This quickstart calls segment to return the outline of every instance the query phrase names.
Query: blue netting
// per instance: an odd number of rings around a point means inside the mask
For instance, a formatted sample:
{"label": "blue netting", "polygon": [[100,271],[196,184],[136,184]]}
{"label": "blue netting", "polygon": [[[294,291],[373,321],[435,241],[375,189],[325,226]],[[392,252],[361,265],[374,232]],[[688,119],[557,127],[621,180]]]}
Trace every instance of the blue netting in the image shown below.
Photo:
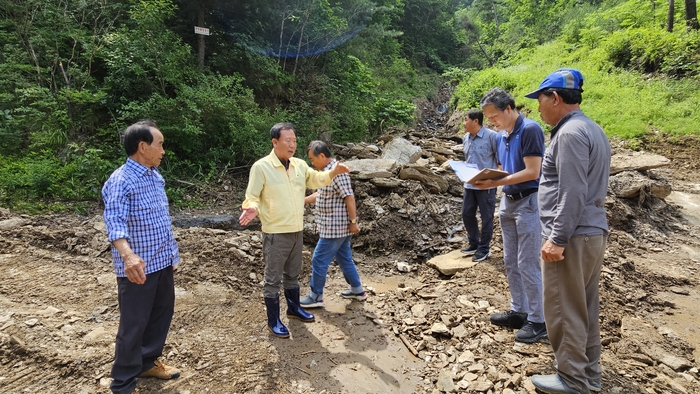
{"label": "blue netting", "polygon": [[374,4],[368,1],[351,1],[334,3],[332,7],[324,0],[266,0],[250,2],[232,0],[228,1],[221,0],[216,3],[213,16],[233,40],[249,50],[265,55],[283,58],[290,58],[312,56],[331,50],[346,42],[363,30],[370,21],[375,10]]}

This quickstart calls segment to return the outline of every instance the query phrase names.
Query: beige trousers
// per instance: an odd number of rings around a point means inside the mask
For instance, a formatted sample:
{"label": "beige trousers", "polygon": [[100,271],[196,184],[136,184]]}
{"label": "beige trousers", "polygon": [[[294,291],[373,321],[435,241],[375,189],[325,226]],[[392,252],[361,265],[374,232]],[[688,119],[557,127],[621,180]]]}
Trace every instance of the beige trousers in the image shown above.
{"label": "beige trousers", "polygon": [[558,363],[558,374],[566,382],[569,387],[585,394],[589,393],[589,382],[601,382],[601,369],[599,363],[601,348],[599,320],[599,279],[607,241],[607,235],[573,236],[564,250],[564,260],[556,262],[546,263],[542,261],[544,312],[548,335]]}

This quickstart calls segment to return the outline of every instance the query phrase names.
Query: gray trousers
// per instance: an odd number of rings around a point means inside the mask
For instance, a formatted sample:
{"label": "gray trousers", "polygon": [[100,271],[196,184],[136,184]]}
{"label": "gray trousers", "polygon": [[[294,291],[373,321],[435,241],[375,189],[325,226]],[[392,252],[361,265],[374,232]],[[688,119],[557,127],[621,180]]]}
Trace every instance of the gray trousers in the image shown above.
{"label": "gray trousers", "polygon": [[534,323],[544,323],[544,314],[542,296],[542,279],[540,263],[541,235],[541,227],[537,199],[538,193],[533,193],[520,200],[510,201],[506,196],[502,196],[499,211],[499,218],[502,232],[505,268],[511,295],[511,310],[528,313],[528,320]]}
{"label": "gray trousers", "polygon": [[291,233],[283,233],[271,234],[263,233],[263,255],[265,263],[265,274],[263,292],[264,298],[275,298],[279,296],[281,285],[285,289],[298,288],[299,284],[298,278],[300,273],[302,262],[303,238],[303,231]]}
{"label": "gray trousers", "polygon": [[601,370],[599,362],[601,350],[599,319],[599,279],[608,236],[603,235],[573,236],[564,250],[564,260],[550,263],[543,262],[544,297],[545,315],[548,335],[558,363],[558,373],[568,386],[582,393],[589,393],[588,382],[600,383],[601,377]]}

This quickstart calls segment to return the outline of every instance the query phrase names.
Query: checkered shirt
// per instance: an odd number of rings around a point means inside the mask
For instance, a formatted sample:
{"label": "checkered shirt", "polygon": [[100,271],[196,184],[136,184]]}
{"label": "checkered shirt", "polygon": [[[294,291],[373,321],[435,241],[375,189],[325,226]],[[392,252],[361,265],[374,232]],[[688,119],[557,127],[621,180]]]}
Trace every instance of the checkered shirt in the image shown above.
{"label": "checkered shirt", "polygon": [[[156,167],[148,168],[129,158],[125,164],[114,171],[103,187],[102,194],[105,206],[104,219],[110,243],[123,238],[127,240],[133,252],[145,261],[145,274],[156,272],[179,262],[179,249],[173,233],[167,198],[164,187],[165,181]],[[112,245],[112,254],[115,274],[119,277],[125,277],[123,260],[116,248]]]}
{"label": "checkered shirt", "polygon": [[[349,225],[349,219],[347,209],[344,198],[354,194],[352,188],[350,178],[348,174],[341,174],[334,177],[329,185],[319,189],[315,204],[316,212],[315,218],[316,228],[321,238],[340,238],[350,236]],[[334,158],[323,170],[331,170],[337,161]]]}

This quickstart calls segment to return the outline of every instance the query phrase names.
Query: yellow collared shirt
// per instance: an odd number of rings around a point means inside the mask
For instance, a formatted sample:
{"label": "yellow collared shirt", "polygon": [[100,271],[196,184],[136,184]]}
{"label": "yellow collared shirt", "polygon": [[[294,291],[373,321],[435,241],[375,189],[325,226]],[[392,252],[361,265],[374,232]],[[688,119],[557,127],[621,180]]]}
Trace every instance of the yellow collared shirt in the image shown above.
{"label": "yellow collared shirt", "polygon": [[329,185],[331,181],[330,171],[319,172],[309,167],[304,160],[292,157],[287,171],[273,150],[269,155],[255,162],[251,169],[245,200],[242,204],[243,208],[256,207],[262,224],[262,231],[269,234],[298,232],[303,230],[304,200],[306,189],[317,189]]}

